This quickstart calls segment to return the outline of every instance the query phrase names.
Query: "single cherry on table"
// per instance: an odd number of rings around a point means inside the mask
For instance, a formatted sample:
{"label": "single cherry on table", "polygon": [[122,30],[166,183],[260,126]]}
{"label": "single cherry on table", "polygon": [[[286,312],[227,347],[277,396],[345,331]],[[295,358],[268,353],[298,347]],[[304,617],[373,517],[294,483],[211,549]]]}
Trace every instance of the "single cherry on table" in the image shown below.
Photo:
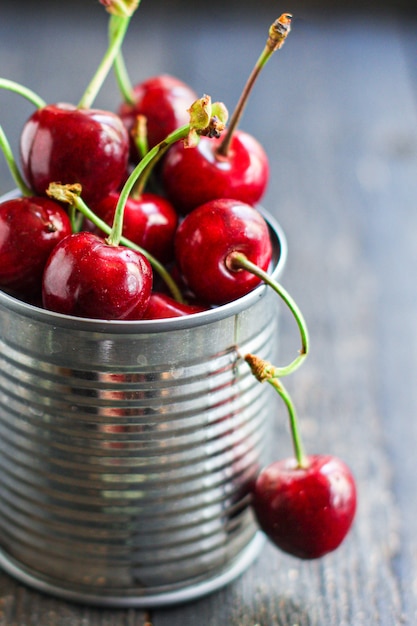
{"label": "single cherry on table", "polygon": [[[269,382],[283,400],[287,408],[294,453],[293,457],[273,462],[261,470],[252,488],[252,505],[254,513],[260,527],[273,544],[285,552],[302,559],[312,559],[321,557],[339,547],[352,526],[357,506],[357,494],[355,481],[350,469],[345,462],[334,456],[325,454],[305,455],[299,429],[297,415],[292,398],[282,383],[282,377],[288,373],[288,368],[278,368],[257,356],[252,354],[246,354],[245,359],[258,382]],[[301,329],[305,324],[294,308]],[[308,352],[308,342],[304,342],[306,356]],[[308,335],[305,327],[301,334]]]}
{"label": "single cherry on table", "polygon": [[306,457],[306,467],[300,467],[294,457],[275,462],[263,469],[256,481],[253,491],[253,507],[258,522],[261,528],[272,542],[283,551],[303,559],[312,559],[321,557],[339,547],[350,529],[356,510],[356,487],[351,471],[343,461],[331,455],[311,455]]}

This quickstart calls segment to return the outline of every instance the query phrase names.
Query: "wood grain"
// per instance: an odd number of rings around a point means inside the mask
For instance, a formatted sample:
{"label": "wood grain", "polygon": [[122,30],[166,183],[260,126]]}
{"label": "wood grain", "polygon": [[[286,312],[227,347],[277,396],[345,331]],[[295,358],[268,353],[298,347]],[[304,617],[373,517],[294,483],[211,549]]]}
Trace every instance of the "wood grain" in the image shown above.
{"label": "wood grain", "polygon": [[[30,591],[4,574],[0,576],[0,626],[143,626],[149,620],[155,626],[354,626],[415,624],[417,616],[417,503],[415,492],[417,425],[417,292],[416,283],[417,245],[417,74],[415,68],[417,24],[409,18],[403,23],[400,15],[365,16],[352,22],[347,16],[307,11],[295,22],[289,41],[262,74],[241,125],[261,139],[271,159],[272,178],[264,203],[284,227],[289,242],[289,258],[283,281],[303,309],[311,332],[312,352],[305,365],[287,381],[299,410],[307,450],[338,454],[350,464],[358,481],[359,503],[357,519],[350,537],[338,551],[320,561],[302,562],[284,555],[267,545],[256,563],[241,578],[217,594],[183,606],[151,612],[80,607]],[[254,15],[226,13],[221,21],[204,6],[199,13],[181,13],[181,19],[156,1],[152,9],[144,3],[142,20],[135,24],[126,44],[126,57],[136,56],[131,68],[138,78],[168,70],[233,108],[247,73],[263,46],[265,29],[275,17],[266,6]],[[86,54],[94,67],[103,43],[99,21],[88,11],[75,36],[84,39],[79,46],[56,33],[58,11],[37,26],[45,33],[35,52],[29,40],[32,25],[12,5],[0,22],[0,74],[37,88],[46,99],[68,99],[81,92],[89,74]],[[26,104],[9,105],[11,95],[0,94],[1,117],[15,144],[21,119],[28,109]],[[281,309],[281,353],[284,363],[299,347],[292,319]],[[284,410],[277,415],[274,435],[277,457],[291,453]],[[117,99],[111,78],[100,100],[102,106],[113,106]],[[0,189],[5,192],[11,181],[3,163],[0,169]],[[65,18],[69,30],[79,21],[69,14]],[[11,45],[16,35],[20,45]]]}

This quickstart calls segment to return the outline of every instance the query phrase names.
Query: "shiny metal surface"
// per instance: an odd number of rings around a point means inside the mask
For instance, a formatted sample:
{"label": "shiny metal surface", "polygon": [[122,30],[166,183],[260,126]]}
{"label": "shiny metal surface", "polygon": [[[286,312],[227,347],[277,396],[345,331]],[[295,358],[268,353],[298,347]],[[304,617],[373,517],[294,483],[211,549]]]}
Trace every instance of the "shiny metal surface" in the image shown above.
{"label": "shiny metal surface", "polygon": [[[251,351],[270,360],[275,352],[278,297],[263,286],[239,301],[196,316],[159,322],[110,322],[72,318],[43,311],[0,293],[0,564],[16,577],[38,588],[79,601],[126,606],[149,606],[186,600],[226,584],[254,559],[261,544],[248,502],[248,488],[259,467],[268,461],[268,435],[271,394],[251,376],[239,355]],[[271,222],[271,233],[275,247],[275,277],[281,273],[286,257],[286,242],[279,226]]]}

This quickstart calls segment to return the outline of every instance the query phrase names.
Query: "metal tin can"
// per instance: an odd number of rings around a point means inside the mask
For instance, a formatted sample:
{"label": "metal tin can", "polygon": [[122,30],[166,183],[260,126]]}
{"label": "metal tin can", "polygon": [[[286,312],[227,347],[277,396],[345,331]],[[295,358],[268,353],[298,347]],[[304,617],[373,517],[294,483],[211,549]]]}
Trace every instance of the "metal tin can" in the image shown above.
{"label": "metal tin can", "polygon": [[[35,588],[65,599],[105,606],[149,608],[191,600],[223,587],[241,574],[257,556],[263,542],[251,512],[249,489],[260,467],[269,460],[268,445],[272,395],[254,379],[241,355],[250,352],[271,360],[276,349],[278,296],[262,285],[243,298],[207,312],[169,320],[126,322],[81,319],[52,313],[24,303],[0,292],[0,565],[15,578]],[[285,263],[287,248],[282,228],[266,213],[274,249],[273,276],[278,277]]]}

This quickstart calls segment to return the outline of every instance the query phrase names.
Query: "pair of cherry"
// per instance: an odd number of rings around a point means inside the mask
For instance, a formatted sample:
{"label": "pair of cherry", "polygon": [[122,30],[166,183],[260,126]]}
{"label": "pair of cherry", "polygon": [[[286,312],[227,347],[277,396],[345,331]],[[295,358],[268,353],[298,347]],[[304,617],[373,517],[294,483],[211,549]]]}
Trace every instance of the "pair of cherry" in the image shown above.
{"label": "pair of cherry", "polygon": [[[203,123],[205,106],[199,108],[196,125],[191,129],[199,138],[192,150],[177,139],[190,138],[183,99],[193,102],[196,97],[188,87],[172,77],[162,76],[137,86],[129,102],[122,105],[118,115],[90,108],[88,98],[76,106],[37,102],[37,110],[24,126],[21,141],[23,171],[28,187],[21,181],[24,197],[6,202],[0,208],[0,279],[2,286],[16,295],[36,301],[41,279],[43,305],[59,312],[83,316],[128,319],[187,314],[240,297],[261,281],[268,282],[266,271],[272,254],[267,225],[253,205],[261,199],[268,179],[268,163],[264,151],[255,139],[236,128],[248,90],[236,109],[225,137],[219,137],[210,111]],[[296,458],[266,467],[257,479],[253,493],[253,506],[261,528],[279,547],[302,558],[314,558],[338,547],[352,523],[356,500],[354,482],[347,467],[333,457],[301,455],[296,445]],[[161,294],[152,293],[153,268],[171,260],[174,254],[183,282],[201,302],[190,306]],[[132,197],[121,199],[120,188],[129,195],[137,178],[128,175],[131,156],[141,159],[139,166],[145,178],[162,154],[164,158],[158,176],[168,198],[136,189]],[[281,46],[290,26],[288,14],[271,29],[265,54],[261,56],[249,83],[253,82],[271,50]],[[302,362],[296,358],[296,365],[267,378],[285,400],[293,418],[292,406],[279,380]],[[80,212],[108,235],[107,241],[95,232],[87,232],[80,222]],[[126,19],[118,14],[113,24],[114,40],[120,43]],[[54,200],[43,196],[55,180],[63,184],[51,194]],[[146,119],[145,145],[137,122]],[[74,189],[66,188],[79,182],[83,200]],[[63,210],[61,200],[71,205],[69,211]],[[293,439],[299,439],[293,419]],[[291,300],[279,290],[294,311]],[[263,381],[258,364],[255,374]],[[185,217],[178,226],[178,213]],[[188,129],[178,131],[184,123]],[[90,215],[87,204],[94,208]]]}

